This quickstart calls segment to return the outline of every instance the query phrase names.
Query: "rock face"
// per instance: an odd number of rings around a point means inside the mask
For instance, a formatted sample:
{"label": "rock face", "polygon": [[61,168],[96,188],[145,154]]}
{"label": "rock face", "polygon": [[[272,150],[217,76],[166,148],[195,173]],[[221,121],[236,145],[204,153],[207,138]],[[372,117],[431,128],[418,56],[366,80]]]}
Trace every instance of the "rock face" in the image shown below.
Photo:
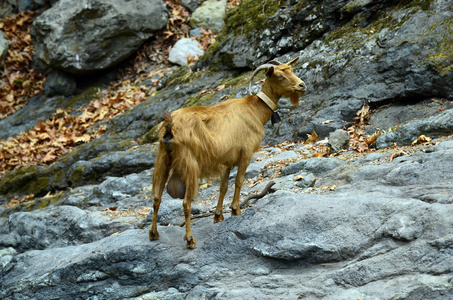
{"label": "rock face", "polygon": [[399,145],[409,145],[421,135],[426,135],[432,137],[438,137],[453,132],[453,110],[451,109],[439,113],[437,116],[420,120],[416,120],[398,127],[395,131],[387,132],[385,133],[377,139],[376,144],[377,148],[383,148],[391,146],[396,142]]}
{"label": "rock face", "polygon": [[[290,56],[301,55],[295,73],[306,82],[308,88],[303,105],[288,112],[287,122],[282,123],[273,130],[273,136],[283,136],[287,139],[304,138],[314,130],[321,136],[327,136],[330,132],[341,128],[351,122],[364,102],[370,102],[376,105],[395,102],[422,100],[430,97],[453,98],[451,63],[453,59],[451,55],[452,35],[448,33],[452,25],[449,10],[453,2],[449,0],[429,1],[422,5],[411,3],[401,5],[397,2],[375,0],[371,1],[290,1],[293,5],[278,7],[279,1],[256,2],[244,1],[238,8],[227,15],[225,29],[218,38],[218,42],[210,51],[211,55],[200,61],[198,67],[205,65],[220,70],[240,68],[253,68],[272,59],[283,56],[281,60],[286,62]],[[395,122],[392,127],[399,124]]]}
{"label": "rock face", "polygon": [[[131,205],[144,205],[146,193],[140,190],[146,183],[137,179],[149,179],[150,172],[131,175],[126,178],[110,178],[100,185],[77,188],[62,196],[63,204],[32,212],[15,213],[0,222],[0,245],[5,248],[4,259],[11,261],[1,270],[2,287],[0,295],[3,299],[28,298],[85,298],[95,296],[101,299],[141,299],[173,297],[177,299],[274,299],[278,298],[329,299],[413,299],[422,295],[427,299],[448,299],[453,296],[452,245],[453,228],[452,183],[453,142],[449,140],[421,151],[389,161],[390,152],[372,153],[357,159],[320,158],[316,164],[318,180],[314,188],[306,187],[300,190],[293,177],[313,172],[312,159],[306,159],[297,173],[274,178],[278,191],[259,200],[239,217],[226,216],[225,222],[213,224],[211,218],[201,219],[192,224],[198,247],[192,251],[186,249],[183,242],[184,229],[176,225],[182,218],[182,201],[172,200],[165,193],[160,212],[160,239],[150,243],[147,232],[132,216],[109,219],[108,212],[82,210],[74,206],[83,205],[95,197],[104,201],[101,207],[114,206],[121,210]],[[215,207],[214,197],[217,193],[217,184],[201,191],[199,201],[194,204],[194,211],[198,213]],[[274,155],[280,150],[276,148],[263,151],[256,163],[261,165],[278,160]],[[306,146],[295,145],[288,152],[280,152],[277,157],[290,159]],[[335,191],[323,192],[323,185],[338,184]],[[243,188],[246,193],[262,189],[266,182],[252,188]],[[231,188],[226,197],[231,201]],[[435,183],[430,178],[439,178]]]}
{"label": "rock face", "polygon": [[57,69],[52,71],[46,78],[45,89],[45,94],[48,96],[53,96],[58,95],[69,96],[75,93],[76,89],[76,80],[70,75],[62,71]]}
{"label": "rock face", "polygon": [[34,21],[30,31],[36,52],[36,57],[50,67],[73,73],[85,73],[102,70],[117,64],[139,48],[141,44],[152,36],[154,32],[164,27],[167,22],[167,12],[165,4],[162,0],[154,0],[150,1],[140,0],[127,1],[121,0],[108,1],[104,0],[96,1],[80,1],[60,0],[50,9],[46,11]]}
{"label": "rock face", "polygon": [[[225,26],[216,43],[193,69],[188,66],[178,69],[161,80],[157,94],[106,124],[107,132],[100,138],[79,146],[52,164],[24,168],[9,172],[0,179],[0,204],[8,204],[12,198],[35,194],[31,201],[0,207],[0,299],[345,299],[453,299],[453,158],[451,37],[446,30],[452,26],[450,14],[451,0],[415,1],[273,1],[245,1],[225,17]],[[267,123],[263,149],[256,155],[248,168],[241,198],[262,190],[271,179],[275,189],[236,216],[225,213],[225,222],[214,224],[212,218],[202,218],[193,222],[192,228],[198,247],[192,251],[185,249],[184,230],[180,225],[183,213],[182,203],[164,193],[158,219],[160,238],[150,243],[148,236],[152,207],[150,192],[156,146],[152,144],[164,111],[193,106],[214,104],[227,97],[248,96],[249,70],[275,56],[282,61],[301,56],[294,72],[309,86],[299,106],[293,108],[289,100],[281,98],[278,110],[283,121],[273,126]],[[302,139],[314,130],[321,138],[351,124],[365,101],[369,104],[371,116],[365,131],[387,130],[376,141],[377,150],[366,154],[343,152],[322,158],[308,145],[288,141]],[[59,97],[47,98],[41,95],[31,100],[24,108],[0,122],[0,137],[14,136],[58,108]],[[192,205],[192,214],[206,213],[215,209],[219,182],[208,182],[201,185],[198,198]],[[394,149],[393,144],[408,145],[421,134],[434,138],[431,143]],[[225,201],[225,211],[231,202],[236,171],[232,170]],[[82,97],[68,100],[79,105],[98,92],[97,88]]]}

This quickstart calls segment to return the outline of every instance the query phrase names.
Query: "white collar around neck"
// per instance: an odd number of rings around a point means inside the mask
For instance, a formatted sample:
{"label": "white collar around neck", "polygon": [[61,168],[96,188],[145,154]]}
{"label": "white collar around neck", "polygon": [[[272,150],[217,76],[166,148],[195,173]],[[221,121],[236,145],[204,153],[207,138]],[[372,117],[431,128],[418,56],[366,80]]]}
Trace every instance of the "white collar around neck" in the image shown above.
{"label": "white collar around neck", "polygon": [[277,108],[277,104],[276,104],[265,94],[261,91],[256,94],[263,102],[264,102],[275,112]]}

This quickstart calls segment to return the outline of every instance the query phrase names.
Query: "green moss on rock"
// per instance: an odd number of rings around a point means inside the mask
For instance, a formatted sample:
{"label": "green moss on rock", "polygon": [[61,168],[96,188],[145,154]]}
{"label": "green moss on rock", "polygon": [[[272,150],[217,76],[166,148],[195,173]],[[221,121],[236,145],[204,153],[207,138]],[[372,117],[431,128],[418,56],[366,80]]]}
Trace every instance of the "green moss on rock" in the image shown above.
{"label": "green moss on rock", "polygon": [[222,80],[220,84],[221,85],[223,84],[228,88],[238,89],[248,84],[252,72],[245,72],[243,73],[238,75],[234,74],[226,79]]}
{"label": "green moss on rock", "polygon": [[416,0],[414,1],[410,1],[408,5],[414,7],[420,7],[421,9],[425,11],[430,9],[430,6],[433,1],[434,0]]}
{"label": "green moss on rock", "polygon": [[259,1],[251,0],[244,0],[239,6],[227,13],[226,18],[226,23],[223,32],[232,33],[235,35],[249,35],[253,30],[266,28],[266,22],[267,18],[279,10],[279,3],[282,1],[276,0]]}
{"label": "green moss on rock", "polygon": [[80,185],[80,183],[84,181],[87,173],[86,168],[87,166],[84,164],[80,164],[71,169],[72,172],[70,173],[68,177],[68,181],[72,186],[76,186]]}
{"label": "green moss on rock", "polygon": [[87,104],[95,98],[100,92],[103,88],[101,85],[95,85],[88,88],[87,88],[81,92],[79,94],[69,98],[63,97],[58,97],[54,100],[57,102],[57,107],[65,108],[72,108],[79,107],[85,104]]}
{"label": "green moss on rock", "polygon": [[202,96],[201,97],[197,95],[193,96],[190,96],[187,101],[183,106],[185,109],[185,107],[189,107],[206,106],[211,105],[212,101],[212,100],[215,96],[215,93],[209,93]]}
{"label": "green moss on rock", "polygon": [[177,69],[177,70],[170,75],[167,81],[166,85],[169,86],[179,84],[187,83],[199,77],[199,75],[191,70],[190,66],[186,65]]}
{"label": "green moss on rock", "polygon": [[[30,185],[37,179],[39,170],[38,166],[26,166],[28,167],[23,167],[17,170],[11,171],[4,175],[0,182],[0,192],[2,195],[11,196],[13,193],[16,194],[26,195],[33,194],[30,190]],[[33,188],[34,193],[37,188]]]}
{"label": "green moss on rock", "polygon": [[36,178],[38,179],[34,181],[29,183],[28,185],[27,192],[28,190],[30,195],[31,194],[38,195],[47,192],[49,189],[49,178],[47,177],[39,177],[41,178]]}
{"label": "green moss on rock", "polygon": [[237,36],[248,36],[257,31],[261,32],[265,29],[274,26],[273,24],[269,22],[269,17],[273,15],[279,10],[281,1],[277,0],[258,1],[250,0],[245,0],[240,5],[228,12],[225,17],[225,25],[216,38],[216,42],[211,45],[202,57],[200,61],[204,64],[209,64],[211,69],[218,70],[224,69],[220,66],[231,64],[232,57],[224,54],[221,58],[213,58],[223,46],[225,42],[231,43]]}
{"label": "green moss on rock", "polygon": [[144,135],[143,135],[140,145],[146,144],[150,144],[156,142],[158,139],[158,132],[162,124],[162,122],[152,128]]}
{"label": "green moss on rock", "polygon": [[432,25],[431,29],[427,35],[427,37],[431,36],[436,28],[443,28],[440,34],[442,38],[437,38],[438,42],[437,47],[433,48],[427,56],[427,62],[432,64],[441,75],[445,75],[449,73],[453,70],[453,19],[449,19],[437,24],[437,23]]}

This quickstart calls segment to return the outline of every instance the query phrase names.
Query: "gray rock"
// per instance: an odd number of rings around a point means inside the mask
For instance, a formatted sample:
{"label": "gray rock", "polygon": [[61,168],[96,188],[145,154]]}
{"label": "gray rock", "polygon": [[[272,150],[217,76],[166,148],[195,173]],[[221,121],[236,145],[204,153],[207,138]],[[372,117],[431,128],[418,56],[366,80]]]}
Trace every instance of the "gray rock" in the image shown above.
{"label": "gray rock", "polygon": [[182,66],[186,65],[188,62],[188,57],[189,55],[193,57],[204,55],[204,51],[199,47],[198,41],[188,38],[183,38],[175,43],[175,44],[170,51],[169,56],[169,61],[175,64]]}
{"label": "gray rock", "polygon": [[371,135],[378,130],[383,130],[387,131],[394,128],[416,120],[420,120],[435,116],[444,110],[449,109],[449,105],[451,102],[444,99],[438,99],[432,98],[416,103],[397,103],[386,105],[372,113],[369,121],[370,125],[365,128],[366,132]]}
{"label": "gray rock", "polygon": [[414,120],[406,124],[397,127],[396,130],[384,133],[376,141],[376,147],[379,149],[391,146],[396,142],[398,145],[403,146],[409,145],[421,135],[425,135],[428,137],[435,138],[440,136],[452,134],[453,132],[453,109],[448,109],[435,116],[419,120]]}
{"label": "gray rock", "polygon": [[295,159],[301,156],[294,151],[290,150],[289,151],[285,151],[278,154],[274,156],[267,159],[266,158],[266,162],[276,162],[280,160],[286,160]]}
{"label": "gray rock", "polygon": [[76,91],[76,82],[74,77],[67,73],[63,71],[59,70],[54,70],[46,77],[45,88],[45,94],[50,97],[55,96],[61,96],[59,95],[68,96],[73,95]]}
{"label": "gray rock", "polygon": [[180,4],[191,12],[193,12],[197,9],[199,1],[197,0],[179,0]]}
{"label": "gray rock", "polygon": [[8,51],[9,47],[9,43],[6,39],[4,35],[3,31],[0,30],[0,64],[2,64],[6,58]]}
{"label": "gray rock", "polygon": [[317,176],[321,177],[326,175],[338,166],[342,164],[340,159],[332,158],[328,158],[328,159],[321,157],[317,157],[306,160],[306,161],[304,165],[304,171],[308,173],[312,173]]}
{"label": "gray rock", "polygon": [[203,2],[203,4],[194,11],[191,16],[190,22],[193,27],[202,27],[206,29],[209,29],[216,33],[220,32],[224,24],[223,18],[225,14],[227,0],[208,0]]}
{"label": "gray rock", "polygon": [[189,33],[190,37],[195,37],[199,38],[203,35],[202,34],[200,30],[200,28],[194,28],[196,29],[192,29]]}
{"label": "gray rock", "polygon": [[8,264],[17,253],[17,252],[14,248],[8,247],[10,248],[1,249],[0,252],[0,271]]}
{"label": "gray rock", "polygon": [[[453,179],[451,171],[453,143],[445,141],[425,151],[374,165],[383,158],[382,153],[373,153],[359,161],[363,166],[335,158],[317,158],[305,160],[303,171],[312,169],[340,184],[343,171],[350,175],[346,187],[324,195],[291,192],[292,176],[278,178],[278,187],[286,189],[264,197],[238,217],[230,217],[227,213],[225,222],[213,225],[211,218],[198,220],[192,225],[198,248],[193,251],[186,250],[182,238],[185,229],[170,224],[178,225],[182,211],[181,201],[163,197],[159,219],[160,239],[149,243],[146,230],[130,230],[133,225],[120,222],[110,223],[97,213],[84,211],[66,206],[49,208],[33,212],[12,214],[9,218],[0,218],[0,239],[2,247],[13,247],[18,250],[43,249],[15,255],[0,274],[6,288],[0,290],[1,299],[13,299],[15,293],[25,297],[32,295],[36,298],[83,297],[96,292],[98,297],[148,299],[155,297],[177,299],[256,297],[262,299],[289,298],[349,299],[351,295],[361,295],[373,299],[412,298],[421,291],[431,299],[442,299],[453,294],[449,281],[453,278],[450,267],[453,223],[451,203],[453,186],[447,184]],[[150,171],[134,174],[121,178],[109,178],[99,185],[74,189],[74,197],[82,201],[96,197],[103,198],[102,205],[118,203],[119,207],[127,207],[138,194],[142,201],[144,196],[141,191],[150,180]],[[65,284],[65,289],[46,288],[48,280],[58,285]],[[441,197],[441,190],[450,202],[430,201]],[[142,288],[152,281],[157,286],[151,291]],[[217,187],[212,187],[206,197],[217,195]],[[294,152],[280,152],[279,157],[292,157]],[[236,286],[232,289],[230,277],[234,274]],[[109,285],[112,277],[118,282],[118,287]],[[304,272],[307,262],[312,267],[309,273]],[[20,290],[11,282],[22,282]],[[122,229],[126,232],[108,236]],[[315,177],[310,173],[306,178]]]}
{"label": "gray rock", "polygon": [[[397,198],[378,193],[355,196],[353,201],[346,194],[326,195],[303,195],[287,192],[279,192],[258,201],[255,207],[244,212],[242,216],[226,218],[224,223],[212,224],[212,220],[200,220],[192,225],[199,247],[193,251],[186,250],[181,239],[185,230],[177,226],[160,226],[160,239],[150,243],[146,230],[130,230],[87,244],[27,252],[16,256],[0,273],[4,288],[0,290],[1,299],[12,299],[17,292],[23,297],[85,297],[94,293],[100,298],[122,299],[126,298],[149,299],[153,297],[210,298],[229,299],[245,296],[249,298],[274,299],[284,296],[289,298],[348,299],[348,295],[362,295],[372,299],[391,299],[397,296],[410,298],[423,288],[423,293],[433,300],[453,295],[453,289],[448,282],[453,276],[448,267],[453,263],[451,249],[452,235],[452,207],[444,205],[432,205],[408,198]],[[56,285],[50,287],[42,283],[50,281]],[[310,263],[310,273],[305,273],[307,263]],[[151,281],[153,293],[146,289]],[[118,284],[112,286],[110,281],[113,277]],[[54,288],[64,284],[64,289]],[[20,289],[14,282],[21,282]]]}
{"label": "gray rock", "polygon": [[302,160],[302,161],[297,162],[288,166],[283,168],[282,171],[282,175],[284,176],[300,172],[304,167],[307,161],[306,160]]}
{"label": "gray rock", "polygon": [[301,188],[305,188],[312,187],[315,185],[316,181],[316,177],[311,173],[306,175],[301,179],[302,180],[296,181],[295,185]]}
{"label": "gray rock", "polygon": [[50,67],[63,70],[72,73],[85,73],[102,70],[117,64],[138,49],[143,42],[153,36],[153,32],[159,30],[165,26],[167,21],[167,10],[164,2],[160,0],[146,1],[142,0],[124,1],[125,0],[85,2],[66,0],[60,0],[50,9],[46,11],[35,20],[30,30],[36,53],[36,57]]}
{"label": "gray rock", "polygon": [[121,220],[109,220],[108,216],[104,215],[100,212],[90,213],[73,206],[60,206],[48,209],[31,212],[21,212],[13,214],[6,220],[0,223],[0,247],[12,247],[19,252],[22,252],[33,249],[45,249],[59,247],[64,247],[92,242],[110,235],[116,232],[134,227]]}
{"label": "gray rock", "polygon": [[8,2],[20,12],[27,10],[41,11],[46,9],[50,6],[55,4],[55,3],[60,0],[7,0],[7,3]]}
{"label": "gray rock", "polygon": [[350,137],[348,132],[342,129],[339,129],[329,134],[329,146],[331,150],[332,153],[335,153],[345,149],[349,149],[349,143]]}
{"label": "gray rock", "polygon": [[114,176],[116,177],[139,172],[153,167],[154,163],[155,149],[149,145],[143,145],[129,151],[108,151],[108,153],[88,160],[87,161],[80,158],[79,160],[73,163],[67,171],[67,181],[70,186],[75,187],[89,183],[96,183],[102,181],[109,176]]}

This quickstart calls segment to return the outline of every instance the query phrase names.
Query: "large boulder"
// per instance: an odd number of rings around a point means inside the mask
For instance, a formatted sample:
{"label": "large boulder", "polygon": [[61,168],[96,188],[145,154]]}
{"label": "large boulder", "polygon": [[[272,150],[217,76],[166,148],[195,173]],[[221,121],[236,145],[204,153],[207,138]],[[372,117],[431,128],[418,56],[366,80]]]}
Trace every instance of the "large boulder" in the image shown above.
{"label": "large boulder", "polygon": [[71,73],[86,73],[106,69],[120,62],[138,49],[144,41],[152,37],[154,32],[166,26],[168,14],[165,4],[162,0],[134,0],[130,1],[120,0],[77,1],[61,0],[50,9],[45,12],[34,21],[30,30],[36,53],[36,57],[50,67],[64,70]]}
{"label": "large boulder", "polygon": [[206,29],[209,29],[216,33],[220,32],[224,24],[223,18],[224,18],[227,1],[225,0],[209,0],[204,2],[202,6],[198,7],[193,13],[190,20],[192,27],[202,27]]}

